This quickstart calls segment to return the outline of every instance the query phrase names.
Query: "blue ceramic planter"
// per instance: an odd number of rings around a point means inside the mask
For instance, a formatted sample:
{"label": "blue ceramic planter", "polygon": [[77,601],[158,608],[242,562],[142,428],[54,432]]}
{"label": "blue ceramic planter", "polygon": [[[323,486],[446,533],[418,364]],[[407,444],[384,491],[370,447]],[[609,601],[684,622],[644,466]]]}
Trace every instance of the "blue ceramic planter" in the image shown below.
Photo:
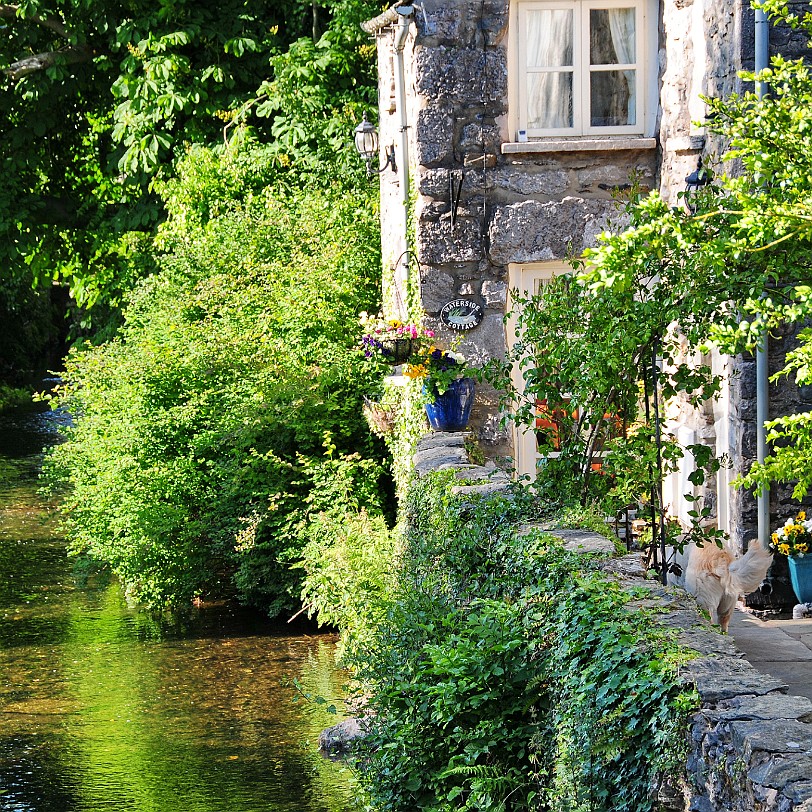
{"label": "blue ceramic planter", "polygon": [[446,392],[441,395],[437,396],[434,403],[427,403],[425,407],[430,426],[433,430],[446,432],[461,431],[466,428],[474,398],[475,381],[471,378],[461,378],[452,382]]}
{"label": "blue ceramic planter", "polygon": [[808,603],[812,602],[812,554],[808,554],[802,557],[792,556],[788,558],[789,571],[793,588],[800,603]]}

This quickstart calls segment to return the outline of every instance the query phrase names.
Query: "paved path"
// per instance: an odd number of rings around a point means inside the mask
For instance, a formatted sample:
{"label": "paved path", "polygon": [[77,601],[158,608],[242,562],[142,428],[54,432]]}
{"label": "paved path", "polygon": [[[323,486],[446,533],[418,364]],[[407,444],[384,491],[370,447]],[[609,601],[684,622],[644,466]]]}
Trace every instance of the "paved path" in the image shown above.
{"label": "paved path", "polygon": [[729,632],[738,648],[743,652],[746,658],[756,669],[783,681],[788,685],[790,694],[804,696],[812,699],[812,619],[762,621],[747,613],[737,609],[730,623]]}

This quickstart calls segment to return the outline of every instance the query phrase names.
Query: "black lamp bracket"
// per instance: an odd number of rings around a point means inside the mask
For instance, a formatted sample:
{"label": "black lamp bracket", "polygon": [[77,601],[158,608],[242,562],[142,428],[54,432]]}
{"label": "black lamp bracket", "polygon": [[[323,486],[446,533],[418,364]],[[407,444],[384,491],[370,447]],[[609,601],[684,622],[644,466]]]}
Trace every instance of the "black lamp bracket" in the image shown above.
{"label": "black lamp bracket", "polygon": [[377,170],[373,170],[371,163],[372,159],[371,156],[366,159],[367,176],[371,178],[376,174],[381,174],[390,166],[393,172],[397,172],[397,168],[395,156],[395,147],[393,143],[390,147],[385,150],[386,160],[384,164]]}

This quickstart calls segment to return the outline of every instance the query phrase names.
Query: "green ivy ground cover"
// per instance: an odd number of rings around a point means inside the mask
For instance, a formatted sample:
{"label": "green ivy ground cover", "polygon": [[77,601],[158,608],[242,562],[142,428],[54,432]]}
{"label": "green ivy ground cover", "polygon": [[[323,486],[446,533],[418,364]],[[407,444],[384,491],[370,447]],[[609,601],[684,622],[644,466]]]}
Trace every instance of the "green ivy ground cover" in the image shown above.
{"label": "green ivy ground cover", "polygon": [[626,608],[631,597],[597,569],[597,559],[568,553],[551,536],[538,532],[516,535],[527,506],[521,494],[486,499],[450,496],[450,476],[440,473],[412,484],[405,507],[407,530],[394,575],[376,613],[372,632],[350,654],[367,697],[372,729],[356,762],[370,809],[395,812],[471,810],[642,811],[656,808],[656,791],[666,774],[681,767],[686,740],[685,714],[694,695],[678,685],[677,666],[687,655],[643,612]]}

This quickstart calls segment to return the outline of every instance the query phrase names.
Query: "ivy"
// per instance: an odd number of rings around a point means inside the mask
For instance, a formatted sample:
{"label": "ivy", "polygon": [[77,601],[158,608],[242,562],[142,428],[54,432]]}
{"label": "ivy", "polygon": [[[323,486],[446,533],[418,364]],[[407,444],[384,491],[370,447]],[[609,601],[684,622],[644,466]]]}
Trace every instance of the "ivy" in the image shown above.
{"label": "ivy", "polygon": [[371,809],[400,811],[505,810],[627,810],[637,812],[655,808],[658,781],[680,761],[686,736],[685,713],[693,698],[678,685],[677,666],[686,655],[643,613],[626,608],[631,597],[596,569],[596,560],[568,553],[547,534],[515,530],[531,505],[520,488],[508,497],[458,497],[451,494],[454,473],[442,472],[412,483],[406,503],[407,533],[392,585],[370,639],[354,653],[353,662],[369,706],[371,731],[356,764]]}

